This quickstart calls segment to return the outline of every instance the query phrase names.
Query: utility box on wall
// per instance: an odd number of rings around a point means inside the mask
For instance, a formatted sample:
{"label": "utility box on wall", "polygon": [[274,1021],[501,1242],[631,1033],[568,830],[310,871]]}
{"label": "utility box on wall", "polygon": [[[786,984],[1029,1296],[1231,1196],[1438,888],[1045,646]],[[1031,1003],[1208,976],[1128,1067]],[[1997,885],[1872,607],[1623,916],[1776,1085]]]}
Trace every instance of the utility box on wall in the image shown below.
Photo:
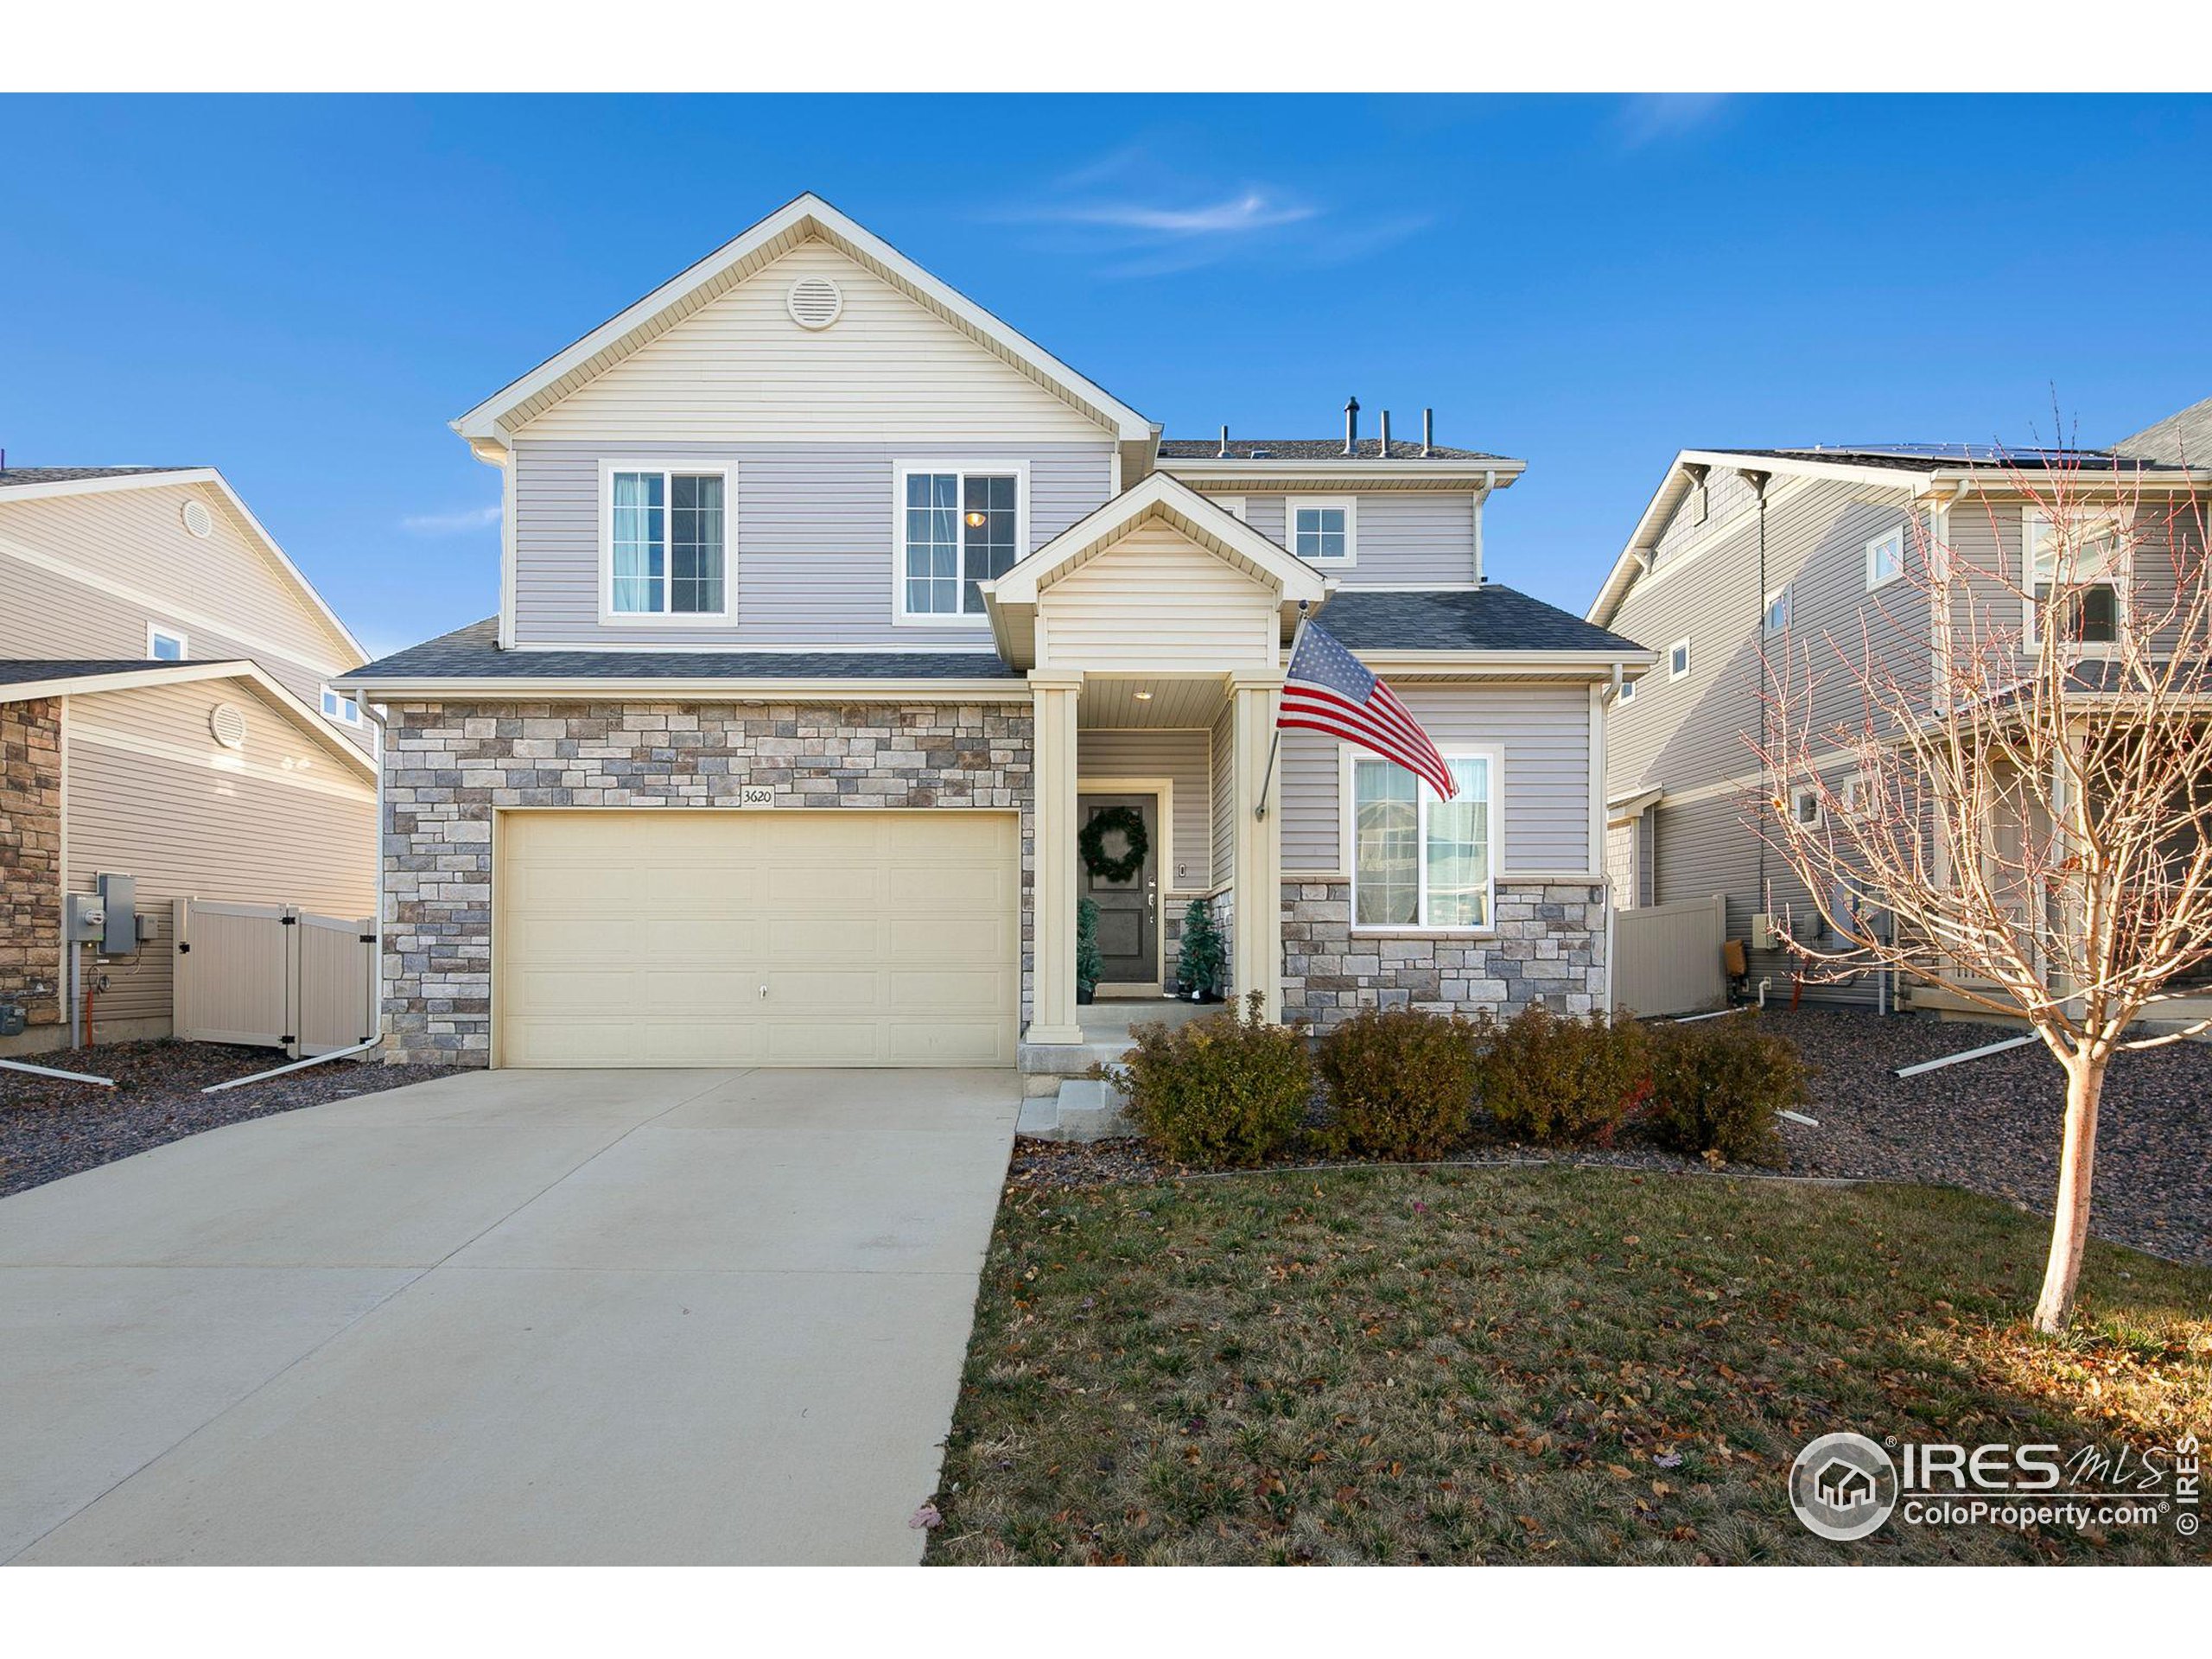
{"label": "utility box on wall", "polygon": [[105,912],[104,926],[99,944],[103,955],[128,955],[138,949],[139,935],[135,904],[135,877],[129,874],[101,873],[94,880]]}

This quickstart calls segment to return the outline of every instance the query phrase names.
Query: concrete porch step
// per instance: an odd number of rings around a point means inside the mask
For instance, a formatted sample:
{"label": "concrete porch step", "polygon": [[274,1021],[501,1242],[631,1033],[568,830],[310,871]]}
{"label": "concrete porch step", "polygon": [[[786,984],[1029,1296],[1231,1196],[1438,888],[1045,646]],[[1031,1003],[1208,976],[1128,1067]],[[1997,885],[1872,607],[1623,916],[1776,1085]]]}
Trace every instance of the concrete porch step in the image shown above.
{"label": "concrete porch step", "polygon": [[1057,1093],[1026,1097],[1017,1123],[1018,1134],[1050,1141],[1085,1141],[1135,1134],[1135,1127],[1128,1115],[1128,1096],[1112,1084],[1096,1078],[1071,1077],[1062,1080]]}

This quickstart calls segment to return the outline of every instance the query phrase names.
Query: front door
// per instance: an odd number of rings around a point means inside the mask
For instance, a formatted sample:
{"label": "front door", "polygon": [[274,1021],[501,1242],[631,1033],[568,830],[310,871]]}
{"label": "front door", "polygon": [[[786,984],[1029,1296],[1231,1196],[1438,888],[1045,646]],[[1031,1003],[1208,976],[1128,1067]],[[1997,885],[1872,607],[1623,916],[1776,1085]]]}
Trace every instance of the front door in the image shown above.
{"label": "front door", "polygon": [[[1157,986],[1159,982],[1157,887],[1159,843],[1156,798],[1151,795],[1082,795],[1078,804],[1078,823],[1085,830],[1102,815],[1120,809],[1135,814],[1143,828],[1144,855],[1139,867],[1122,880],[1112,879],[1110,867],[1126,862],[1133,849],[1131,837],[1120,826],[1110,826],[1086,841],[1095,842],[1095,859],[1078,854],[1078,891],[1098,906],[1097,942],[1102,962],[1101,984]],[[1093,871],[1093,862],[1109,868],[1107,874]]]}

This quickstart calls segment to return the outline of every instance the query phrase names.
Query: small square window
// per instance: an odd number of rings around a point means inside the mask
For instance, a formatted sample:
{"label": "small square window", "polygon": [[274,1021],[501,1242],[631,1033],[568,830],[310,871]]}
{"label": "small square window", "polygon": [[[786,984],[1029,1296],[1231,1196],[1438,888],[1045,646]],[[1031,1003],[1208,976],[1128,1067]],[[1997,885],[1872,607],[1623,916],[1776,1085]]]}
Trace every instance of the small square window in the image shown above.
{"label": "small square window", "polygon": [[188,639],[184,632],[149,624],[146,656],[151,660],[164,662],[181,662],[188,658]]}
{"label": "small square window", "polygon": [[321,710],[327,717],[349,726],[359,726],[362,717],[359,702],[355,698],[328,685],[321,687]]}
{"label": "small square window", "polygon": [[1802,828],[1818,828],[1822,821],[1822,803],[1818,791],[1811,788],[1800,788],[1793,791],[1791,798],[1791,814],[1796,823]]}
{"label": "small square window", "polygon": [[1618,702],[1624,706],[1635,701],[1637,688],[1637,681],[1624,680],[1621,684]]}
{"label": "small square window", "polygon": [[1764,617],[1764,632],[1770,636],[1784,634],[1789,628],[1791,605],[1791,589],[1786,587],[1770,594],[1767,599]]}
{"label": "small square window", "polygon": [[1670,681],[1678,681],[1688,677],[1691,668],[1691,641],[1684,639],[1670,646],[1669,655],[1669,676]]}
{"label": "small square window", "polygon": [[1867,588],[1871,591],[1897,579],[1903,572],[1904,532],[1901,526],[1866,543],[1866,578]]}
{"label": "small square window", "polygon": [[1349,566],[1357,561],[1357,509],[1352,499],[1291,499],[1286,504],[1286,535],[1290,550],[1304,562],[1327,566]]}

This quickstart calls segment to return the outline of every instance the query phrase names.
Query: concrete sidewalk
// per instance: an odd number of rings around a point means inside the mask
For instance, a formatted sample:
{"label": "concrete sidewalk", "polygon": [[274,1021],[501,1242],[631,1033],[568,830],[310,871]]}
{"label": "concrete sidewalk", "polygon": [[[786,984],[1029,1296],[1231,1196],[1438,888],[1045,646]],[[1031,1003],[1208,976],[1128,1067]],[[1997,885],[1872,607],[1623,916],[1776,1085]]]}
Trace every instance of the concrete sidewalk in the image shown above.
{"label": "concrete sidewalk", "polygon": [[225,1128],[0,1201],[0,1559],[41,1562],[408,1563],[913,1562],[923,1540],[906,1521],[934,1488],[1020,1097],[1011,1071],[477,1072]]}

